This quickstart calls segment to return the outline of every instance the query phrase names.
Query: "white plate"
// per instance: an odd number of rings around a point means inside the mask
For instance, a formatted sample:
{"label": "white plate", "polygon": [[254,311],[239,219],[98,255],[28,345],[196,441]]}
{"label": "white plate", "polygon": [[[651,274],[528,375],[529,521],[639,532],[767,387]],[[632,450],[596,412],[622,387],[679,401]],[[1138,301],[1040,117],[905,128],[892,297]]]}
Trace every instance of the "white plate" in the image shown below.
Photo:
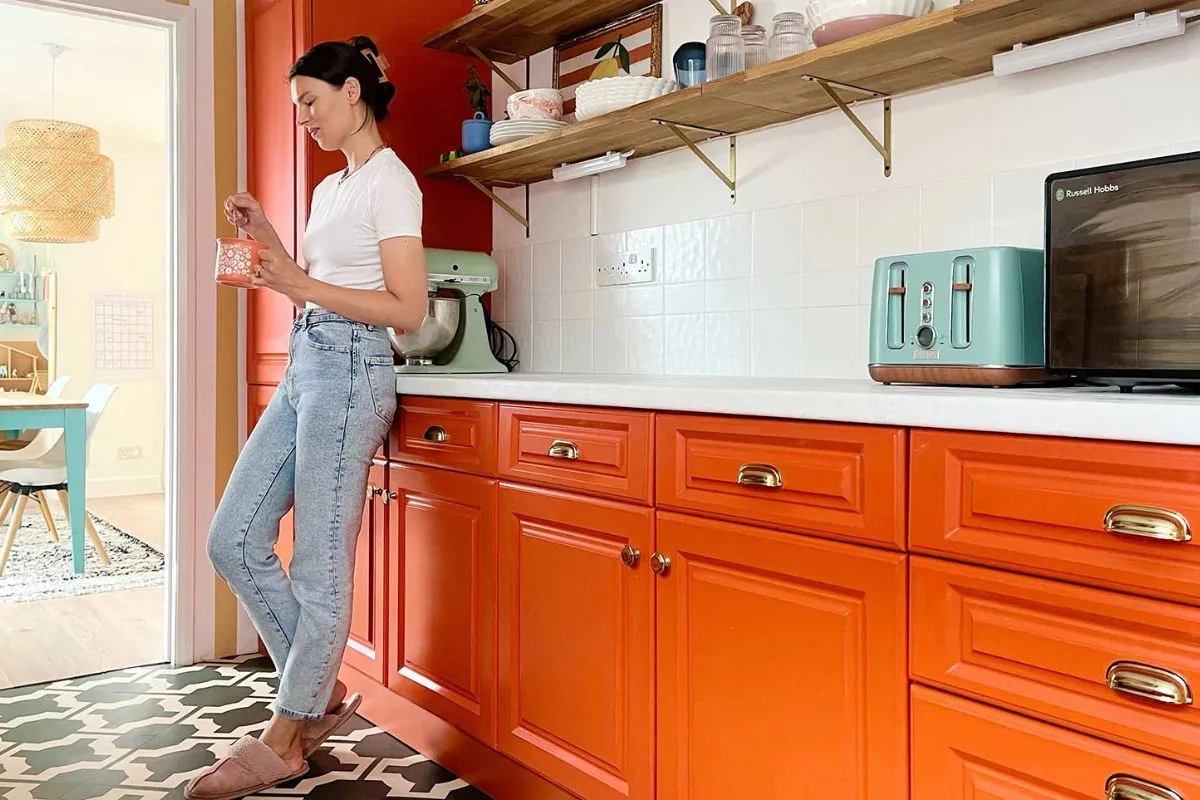
{"label": "white plate", "polygon": [[493,123],[492,130],[498,130],[503,132],[522,131],[537,131],[541,132],[558,129],[566,124],[566,122],[545,120],[536,121],[530,120],[505,120]]}

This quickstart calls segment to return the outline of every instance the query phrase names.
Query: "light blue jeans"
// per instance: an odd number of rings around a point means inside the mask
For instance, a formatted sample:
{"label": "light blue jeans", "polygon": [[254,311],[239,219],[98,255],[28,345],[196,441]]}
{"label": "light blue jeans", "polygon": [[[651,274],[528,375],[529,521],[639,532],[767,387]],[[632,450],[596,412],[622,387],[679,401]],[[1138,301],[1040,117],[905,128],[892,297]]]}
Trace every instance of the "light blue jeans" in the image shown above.
{"label": "light blue jeans", "polygon": [[[214,566],[246,608],[280,675],[276,712],[295,720],[320,719],[330,698],[349,633],[355,556],[369,466],[393,421],[398,400],[391,348],[385,330],[349,320],[333,313],[309,309],[296,321],[290,337],[288,366],[282,382],[242,450],[215,515],[208,541],[208,553]],[[294,506],[295,545],[288,576],[275,552],[280,520]]]}

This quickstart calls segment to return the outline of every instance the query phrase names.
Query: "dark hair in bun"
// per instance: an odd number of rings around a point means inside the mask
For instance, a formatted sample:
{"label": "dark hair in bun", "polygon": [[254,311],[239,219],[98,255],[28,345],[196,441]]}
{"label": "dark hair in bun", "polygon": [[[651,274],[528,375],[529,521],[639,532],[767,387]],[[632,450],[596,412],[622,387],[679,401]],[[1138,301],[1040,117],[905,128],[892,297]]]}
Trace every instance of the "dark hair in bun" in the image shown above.
{"label": "dark hair in bun", "polygon": [[396,88],[386,77],[378,61],[379,49],[372,39],[366,36],[356,36],[347,41],[330,41],[316,44],[295,62],[288,73],[289,80],[298,76],[314,78],[341,89],[349,78],[356,78],[361,87],[362,98],[375,120],[381,122],[389,116],[388,106],[396,93]]}

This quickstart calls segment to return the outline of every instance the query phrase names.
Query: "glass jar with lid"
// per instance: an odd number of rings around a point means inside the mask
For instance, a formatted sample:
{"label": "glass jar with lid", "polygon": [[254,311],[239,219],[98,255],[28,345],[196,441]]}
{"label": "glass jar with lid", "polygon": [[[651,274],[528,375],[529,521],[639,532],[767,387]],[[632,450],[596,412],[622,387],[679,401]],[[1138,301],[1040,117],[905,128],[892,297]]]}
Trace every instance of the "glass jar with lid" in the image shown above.
{"label": "glass jar with lid", "polygon": [[775,16],[773,20],[774,30],[770,40],[768,56],[770,61],[776,61],[806,52],[814,47],[811,34],[811,27],[804,12],[783,12]]}
{"label": "glass jar with lid", "polygon": [[766,29],[759,25],[746,25],[741,28],[740,33],[745,45],[745,69],[751,69],[768,62],[768,39]]}
{"label": "glass jar with lid", "polygon": [[708,79],[716,80],[745,70],[746,54],[745,42],[741,35],[741,19],[734,15],[717,15],[710,20],[710,35],[706,44],[707,66]]}

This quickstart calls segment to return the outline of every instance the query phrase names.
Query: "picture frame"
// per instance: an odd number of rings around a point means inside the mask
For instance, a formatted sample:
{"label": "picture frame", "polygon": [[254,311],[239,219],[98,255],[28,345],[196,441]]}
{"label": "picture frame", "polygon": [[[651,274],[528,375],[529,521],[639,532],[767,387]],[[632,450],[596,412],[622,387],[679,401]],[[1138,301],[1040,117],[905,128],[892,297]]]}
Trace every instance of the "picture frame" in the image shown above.
{"label": "picture frame", "polygon": [[[624,16],[601,27],[578,35],[555,46],[553,64],[553,87],[562,92],[564,101],[564,115],[574,113],[574,92],[579,85],[592,78],[602,62],[615,60],[619,68],[628,65],[629,75],[661,78],[663,66],[662,45],[663,8],[660,3]],[[619,41],[628,55],[614,47],[608,50],[603,58],[597,56],[604,47]],[[612,63],[604,65],[601,76],[614,69]]]}

